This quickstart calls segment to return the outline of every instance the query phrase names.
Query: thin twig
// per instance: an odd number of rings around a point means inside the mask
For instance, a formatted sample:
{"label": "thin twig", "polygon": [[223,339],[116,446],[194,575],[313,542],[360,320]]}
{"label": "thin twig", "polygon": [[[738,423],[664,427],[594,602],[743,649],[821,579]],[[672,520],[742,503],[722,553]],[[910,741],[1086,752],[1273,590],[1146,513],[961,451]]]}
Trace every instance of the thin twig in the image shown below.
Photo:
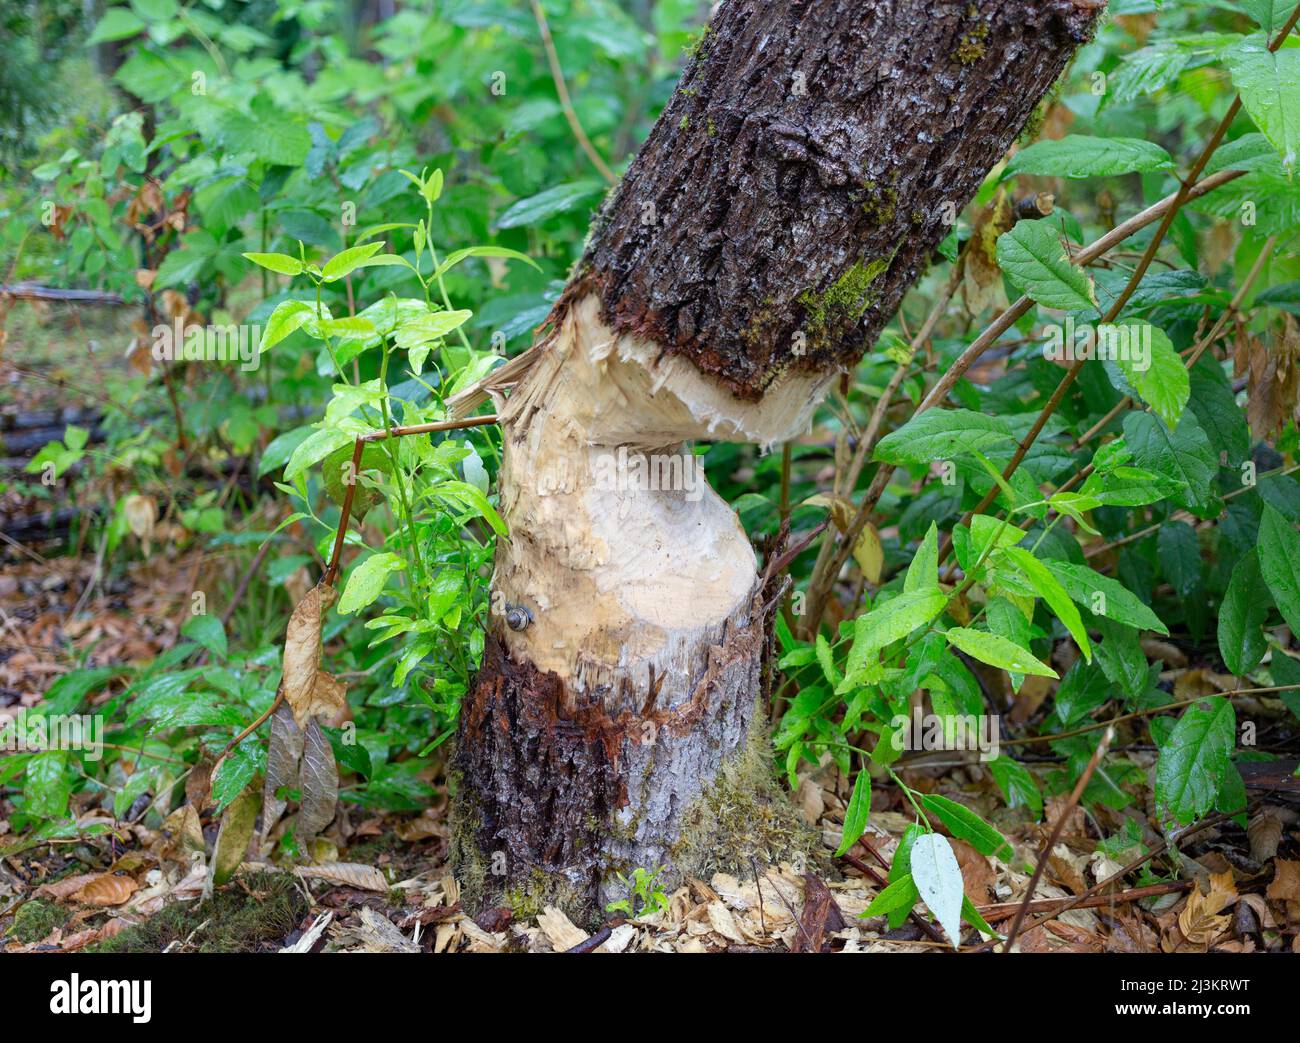
{"label": "thin twig", "polygon": [[1059,916],[1068,904],[1070,908],[1088,908],[1124,904],[1148,898],[1190,889],[1194,881],[1175,881],[1135,888],[1112,895],[1103,894],[1090,896],[1077,902],[1070,899],[1047,899],[1031,901],[1026,908],[1024,902],[1004,903],[979,908],[980,915],[990,924],[1006,919],[1022,908],[1031,913],[1046,913],[1050,919]]}
{"label": "thin twig", "polygon": [[1001,951],[1010,952],[1021,927],[1033,895],[1051,854],[1070,814],[1079,801],[1087,785],[1114,738],[1114,727],[1107,730],[1077,782],[1065,806],[1061,809],[1055,826],[1041,852],[1020,907],[1016,914]]}
{"label": "thin twig", "polygon": [[[1089,733],[1129,721],[1154,716],[1164,712],[1189,706],[1212,696],[1200,695],[1194,697],[1120,715],[1104,721],[1063,732],[1000,741],[1000,746],[1020,746],[1051,742]],[[1300,689],[1300,684],[1244,688],[1218,693],[1218,697],[1231,698],[1243,695],[1265,694]]]}
{"label": "thin twig", "polygon": [[612,185],[617,182],[617,178],[596,150],[582,127],[572,103],[544,11],[539,0],[530,0],[558,96],[566,119],[577,141],[589,159],[608,183]]}

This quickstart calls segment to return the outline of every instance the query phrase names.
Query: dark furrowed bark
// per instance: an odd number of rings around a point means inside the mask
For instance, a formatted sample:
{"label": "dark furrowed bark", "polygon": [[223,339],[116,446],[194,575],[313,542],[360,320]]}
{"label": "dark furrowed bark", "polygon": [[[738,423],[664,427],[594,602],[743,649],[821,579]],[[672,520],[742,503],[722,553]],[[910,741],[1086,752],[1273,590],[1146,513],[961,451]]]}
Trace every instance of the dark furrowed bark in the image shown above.
{"label": "dark furrowed bark", "polygon": [[1011,142],[1097,20],[1103,0],[809,0],[793,3],[737,0],[724,4],[705,34],[676,91],[600,218],[573,287],[598,291],[610,327],[648,337],[668,352],[683,354],[742,398],[754,400],[788,367],[817,373],[853,363],[869,347],[985,175]]}

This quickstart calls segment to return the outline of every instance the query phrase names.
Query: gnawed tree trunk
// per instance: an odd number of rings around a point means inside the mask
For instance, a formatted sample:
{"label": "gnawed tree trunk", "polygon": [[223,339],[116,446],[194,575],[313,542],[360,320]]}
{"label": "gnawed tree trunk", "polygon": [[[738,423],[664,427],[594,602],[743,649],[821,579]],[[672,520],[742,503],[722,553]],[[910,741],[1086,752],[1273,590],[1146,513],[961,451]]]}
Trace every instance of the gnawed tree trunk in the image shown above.
{"label": "gnawed tree trunk", "polygon": [[727,0],[717,12],[671,101],[597,222],[583,259],[538,343],[495,379],[506,446],[500,487],[511,538],[497,550],[492,626],[480,676],[463,706],[456,761],[459,778],[453,851],[470,903],[509,904],[525,912],[554,901],[588,921],[625,893],[615,874],[666,866],[666,882],[814,851],[816,846],[772,787],[759,690],[771,597],[737,517],[691,467],[693,438],[772,444],[801,433],[830,381],[860,358],[929,261],[939,240],[1094,25],[1101,0],[807,0]]}

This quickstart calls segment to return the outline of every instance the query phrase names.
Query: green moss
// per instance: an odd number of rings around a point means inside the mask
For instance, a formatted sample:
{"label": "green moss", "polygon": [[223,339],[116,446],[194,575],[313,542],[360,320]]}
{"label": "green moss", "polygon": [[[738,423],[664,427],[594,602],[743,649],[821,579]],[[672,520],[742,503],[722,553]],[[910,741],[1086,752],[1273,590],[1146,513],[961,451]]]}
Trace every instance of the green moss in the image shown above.
{"label": "green moss", "polygon": [[476,908],[486,894],[490,867],[478,844],[477,835],[481,825],[481,818],[471,799],[469,792],[459,785],[460,781],[458,776],[451,781],[455,795],[451,802],[449,814],[449,860],[461,890],[462,896],[467,908]]}
{"label": "green moss", "polygon": [[806,825],[793,804],[775,782],[765,715],[756,707],[746,744],[724,765],[715,779],[684,813],[678,841],[670,851],[678,879],[692,877],[708,881],[718,870],[742,876],[783,861],[818,867],[825,875],[834,871],[827,861],[818,835]]}
{"label": "green moss", "polygon": [[796,298],[805,311],[805,324],[809,348],[814,350],[826,347],[859,321],[872,303],[871,285],[889,266],[891,258],[880,258],[867,264],[854,264],[822,293],[806,290]]}
{"label": "green moss", "polygon": [[17,940],[25,944],[31,944],[40,941],[67,922],[69,915],[67,911],[53,904],[37,899],[24,903],[15,914],[12,931]]}
{"label": "green moss", "polygon": [[678,124],[680,130],[685,131],[689,128],[689,115],[684,114]]}
{"label": "green moss", "polygon": [[706,135],[711,138],[716,136],[716,127],[711,116],[706,118]]}
{"label": "green moss", "polygon": [[874,224],[881,225],[888,224],[895,216],[898,198],[896,189],[892,186],[879,186],[873,181],[865,181],[862,186],[863,190],[862,207],[863,211]]}
{"label": "green moss", "polygon": [[259,873],[243,876],[215,893],[211,899],[198,903],[173,903],[143,922],[91,947],[88,952],[161,952],[173,943],[186,943],[190,949],[202,952],[257,952],[277,949],[308,913],[308,904],[289,873]]}
{"label": "green moss", "polygon": [[710,29],[707,25],[687,41],[683,48],[685,56],[689,59],[707,57],[707,50],[705,46]]}
{"label": "green moss", "polygon": [[[963,35],[954,56],[961,65],[968,66],[978,62],[985,52],[985,42],[990,30],[988,23],[980,21]],[[967,16],[972,20],[978,19],[980,12],[972,5],[967,12]]]}

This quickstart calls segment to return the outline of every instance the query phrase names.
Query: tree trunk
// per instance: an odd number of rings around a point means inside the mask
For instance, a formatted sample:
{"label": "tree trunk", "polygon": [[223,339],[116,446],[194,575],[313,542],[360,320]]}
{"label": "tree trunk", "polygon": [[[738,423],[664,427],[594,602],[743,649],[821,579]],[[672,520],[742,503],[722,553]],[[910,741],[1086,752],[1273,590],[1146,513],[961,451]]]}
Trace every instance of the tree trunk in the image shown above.
{"label": "tree trunk", "polygon": [[463,707],[456,759],[459,780],[453,848],[468,901],[530,911],[553,901],[587,921],[627,893],[617,874],[665,867],[664,883],[816,852],[820,844],[803,830],[772,784],[760,688],[773,590],[757,574],[754,554],[736,516],[694,469],[693,438],[773,444],[802,432],[828,383],[867,350],[960,211],[1092,28],[1101,0],[804,0],[725,0],[712,21],[669,104],[596,223],[587,251],[543,335],[526,356],[498,370],[495,393],[519,378],[509,399],[499,401],[505,450],[500,489],[511,538],[498,547],[491,626],[482,670]]}

